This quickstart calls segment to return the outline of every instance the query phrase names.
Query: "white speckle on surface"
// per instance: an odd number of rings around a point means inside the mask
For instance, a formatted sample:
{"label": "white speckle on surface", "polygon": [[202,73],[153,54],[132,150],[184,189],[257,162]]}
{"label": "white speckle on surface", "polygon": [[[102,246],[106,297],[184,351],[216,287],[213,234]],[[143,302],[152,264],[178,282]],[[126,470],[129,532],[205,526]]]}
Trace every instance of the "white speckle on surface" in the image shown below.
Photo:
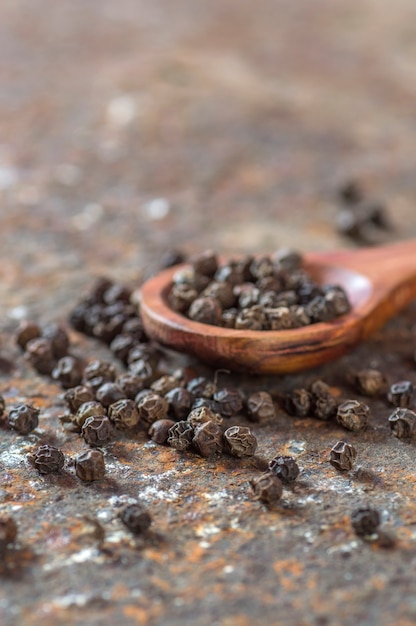
{"label": "white speckle on surface", "polygon": [[18,172],[16,169],[9,167],[0,167],[0,191],[5,190],[15,185],[18,181]]}
{"label": "white speckle on surface", "polygon": [[205,493],[201,495],[211,502],[219,502],[230,498],[230,496],[226,490],[222,490],[212,493]]}
{"label": "white speckle on surface", "polygon": [[203,549],[209,549],[211,544],[209,542],[205,541],[201,541],[199,544],[199,546]]}
{"label": "white speckle on surface", "polygon": [[165,198],[155,198],[146,203],[143,208],[146,215],[148,219],[156,221],[164,218],[170,213],[171,207],[169,201]]}
{"label": "white speckle on surface", "polygon": [[137,113],[137,103],[135,98],[129,94],[122,94],[115,97],[108,102],[106,112],[106,117],[109,124],[118,127],[125,127],[133,122]]}
{"label": "white speckle on surface", "polygon": [[90,203],[84,206],[82,211],[77,214],[73,216],[71,221],[73,226],[76,230],[81,231],[87,230],[95,224],[102,218],[104,211],[102,205],[95,203]]}
{"label": "white speckle on surface", "polygon": [[212,525],[207,525],[198,527],[196,531],[196,534],[198,537],[202,537],[206,538],[213,535],[217,534],[221,532],[221,528],[211,524]]}
{"label": "white speckle on surface", "polygon": [[292,454],[297,455],[301,454],[305,451],[306,447],[306,442],[302,441],[297,441],[293,440],[288,442],[288,445],[287,450]]}
{"label": "white speckle on surface", "polygon": [[226,565],[223,569],[223,571],[225,574],[229,574],[233,573],[235,569],[234,566],[230,565]]}
{"label": "white speckle on surface", "polygon": [[10,319],[19,320],[19,321],[28,317],[28,309],[25,305],[20,305],[13,308],[8,312],[8,316]]}

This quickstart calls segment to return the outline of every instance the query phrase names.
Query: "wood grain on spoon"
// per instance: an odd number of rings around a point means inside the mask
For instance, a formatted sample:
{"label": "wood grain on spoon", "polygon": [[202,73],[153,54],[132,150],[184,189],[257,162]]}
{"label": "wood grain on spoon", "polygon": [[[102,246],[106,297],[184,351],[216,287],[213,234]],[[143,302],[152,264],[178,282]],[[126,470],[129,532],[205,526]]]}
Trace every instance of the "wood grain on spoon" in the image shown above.
{"label": "wood grain on spoon", "polygon": [[170,308],[167,298],[177,266],[164,271],[147,281],[141,288],[140,300],[141,313],[147,334],[162,344],[178,351],[193,355],[206,362],[236,370],[244,370],[256,373],[290,373],[314,367],[339,357],[364,340],[381,327],[416,296],[416,241],[412,240],[376,248],[304,254],[306,268],[319,283],[340,284],[346,289],[352,305],[351,312],[328,323],[321,322],[293,330],[259,331],[229,329],[195,322]]}

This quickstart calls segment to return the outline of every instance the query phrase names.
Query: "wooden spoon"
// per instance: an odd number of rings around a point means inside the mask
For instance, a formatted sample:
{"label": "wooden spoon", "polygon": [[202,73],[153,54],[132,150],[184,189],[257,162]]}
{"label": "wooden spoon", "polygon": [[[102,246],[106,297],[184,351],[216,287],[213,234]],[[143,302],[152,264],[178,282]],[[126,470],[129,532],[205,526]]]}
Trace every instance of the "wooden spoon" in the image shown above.
{"label": "wooden spoon", "polygon": [[167,298],[172,282],[172,278],[179,266],[165,270],[145,283],[140,291],[140,308],[145,329],[148,335],[164,345],[181,352],[193,355],[204,361],[234,370],[246,370],[255,373],[273,373],[284,374],[315,367],[341,356],[377,330],[416,296],[416,240],[410,240],[387,246],[354,250],[308,254],[304,256],[306,270],[320,283],[341,284],[348,294],[353,309],[348,313],[328,323],[323,322],[293,330],[259,331],[229,329],[195,322],[170,308]]}

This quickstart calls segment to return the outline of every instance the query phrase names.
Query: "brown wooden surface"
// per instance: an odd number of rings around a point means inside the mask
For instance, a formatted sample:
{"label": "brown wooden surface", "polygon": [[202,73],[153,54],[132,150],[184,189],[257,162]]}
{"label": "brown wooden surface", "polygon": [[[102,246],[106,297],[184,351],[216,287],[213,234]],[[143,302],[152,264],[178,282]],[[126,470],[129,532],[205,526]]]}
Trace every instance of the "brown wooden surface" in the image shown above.
{"label": "brown wooden surface", "polygon": [[[64,432],[58,418],[64,409],[60,387],[33,372],[17,349],[12,338],[20,317],[61,321],[100,273],[136,286],[158,269],[162,251],[175,245],[191,253],[210,247],[229,254],[269,252],[283,245],[306,251],[336,251],[354,244],[337,234],[334,223],[339,208],[334,191],[346,179],[358,178],[370,199],[385,198],[395,230],[373,236],[378,243],[416,238],[414,74],[416,7],[413,0],[390,3],[371,0],[264,1],[118,0],[3,0],[0,4],[0,263],[1,390],[8,404],[27,399],[41,409],[40,427],[26,438],[2,428],[0,440],[0,509],[16,518],[20,541],[1,563],[0,622],[4,626],[137,625],[245,626],[260,623],[301,626],[412,625],[416,619],[414,588],[416,558],[414,444],[394,439],[386,422],[391,409],[384,397],[371,400],[358,395],[347,380],[352,368],[378,366],[391,382],[408,379],[416,384],[414,303],[349,355],[306,374],[283,376],[219,375],[221,384],[235,384],[244,391],[268,388],[276,397],[321,375],[339,398],[354,397],[367,401],[371,409],[370,427],[363,433],[348,433],[339,426],[310,419],[292,419],[279,406],[276,421],[252,425],[259,442],[259,455],[268,458],[277,453],[294,454],[303,470],[294,489],[285,489],[281,504],[270,512],[252,498],[246,481],[260,469],[227,456],[211,461],[150,444],[146,436],[120,437],[106,450],[107,478],[89,486],[79,483],[70,464],[59,476],[41,477],[28,462],[27,453],[42,442],[56,443],[70,459],[84,446],[76,435]],[[395,547],[388,549],[356,539],[350,524],[350,510],[365,502],[380,510],[383,528],[397,537]],[[144,541],[134,539],[120,526],[116,510],[130,498],[142,498],[154,517],[153,533]],[[342,476],[327,461],[329,448],[346,436],[359,450],[356,471]],[[89,358],[110,356],[103,346],[72,332],[73,352]],[[167,355],[167,368],[184,361],[184,356]],[[198,364],[198,369],[214,376],[214,371]],[[248,424],[243,414],[231,422]]]}

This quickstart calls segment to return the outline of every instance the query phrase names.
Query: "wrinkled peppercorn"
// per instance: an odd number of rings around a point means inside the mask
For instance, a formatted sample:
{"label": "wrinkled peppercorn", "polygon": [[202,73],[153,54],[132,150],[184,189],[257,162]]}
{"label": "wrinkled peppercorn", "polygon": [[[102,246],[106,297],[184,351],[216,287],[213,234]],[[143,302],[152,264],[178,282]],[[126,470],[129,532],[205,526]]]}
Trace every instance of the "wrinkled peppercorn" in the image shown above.
{"label": "wrinkled peppercorn", "polygon": [[90,388],[84,385],[77,385],[67,390],[64,395],[64,398],[71,412],[75,413],[81,405],[87,402],[94,401],[95,396]]}
{"label": "wrinkled peppercorn", "polygon": [[138,425],[140,417],[136,404],[132,399],[120,399],[108,407],[108,417],[118,430],[125,430],[132,429]]}
{"label": "wrinkled peppercorn", "polygon": [[137,344],[137,340],[129,334],[125,334],[121,333],[121,334],[116,335],[110,344],[110,349],[116,358],[126,364],[128,359],[129,354],[132,348],[134,348]]}
{"label": "wrinkled peppercorn", "polygon": [[167,400],[158,394],[150,390],[148,393],[143,394],[141,398],[137,402],[137,406],[140,418],[144,425],[148,427],[154,422],[167,417],[168,409],[169,406]]}
{"label": "wrinkled peppercorn", "polygon": [[404,439],[412,438],[416,433],[416,413],[410,409],[397,407],[389,418],[389,424],[393,433],[397,438]]}
{"label": "wrinkled peppercorn", "polygon": [[329,420],[333,418],[337,413],[338,403],[336,399],[330,394],[324,394],[316,397],[314,404],[313,415],[318,419],[325,420]]}
{"label": "wrinkled peppercorn", "polygon": [[225,431],[223,435],[227,450],[230,454],[239,458],[246,456],[253,456],[257,448],[257,440],[250,428],[243,426],[232,426]]}
{"label": "wrinkled peppercorn", "polygon": [[213,398],[218,404],[220,413],[225,417],[231,417],[236,415],[242,411],[243,407],[243,400],[239,391],[234,389],[225,388],[214,391]]}
{"label": "wrinkled peppercorn", "polygon": [[298,476],[300,472],[299,466],[294,459],[290,456],[278,455],[272,459],[269,463],[269,470],[275,474],[281,480],[288,483],[294,481]]}
{"label": "wrinkled peppercorn", "polygon": [[190,260],[193,268],[196,273],[201,274],[205,276],[212,277],[218,269],[218,261],[216,253],[211,250],[207,250],[199,254],[193,256]]}
{"label": "wrinkled peppercorn", "polygon": [[388,399],[394,406],[404,408],[409,408],[411,404],[413,396],[414,389],[413,384],[409,381],[401,381],[391,385],[388,394]]}
{"label": "wrinkled peppercorn", "polygon": [[4,554],[8,546],[14,543],[17,537],[18,533],[17,525],[13,518],[7,515],[3,514],[0,517],[0,556]]}
{"label": "wrinkled peppercorn", "polygon": [[166,443],[169,435],[169,429],[175,424],[174,420],[168,419],[160,419],[153,423],[150,427],[148,433],[152,440],[158,444],[162,445]]}
{"label": "wrinkled peppercorn", "polygon": [[123,393],[125,397],[131,399],[135,399],[138,393],[142,390],[144,386],[143,379],[135,375],[130,372],[126,372],[119,375],[116,379],[116,383]]}
{"label": "wrinkled peppercorn", "polygon": [[263,311],[262,307],[256,305],[249,308],[241,310],[238,314],[235,321],[235,329],[262,330],[265,324],[266,318],[265,312]]}
{"label": "wrinkled peppercorn", "polygon": [[194,428],[206,422],[210,421],[215,422],[218,424],[222,424],[223,418],[219,413],[214,411],[207,406],[199,406],[201,407],[192,408],[187,417],[187,420],[192,426]]}
{"label": "wrinkled peppercorn", "polygon": [[23,403],[13,407],[9,412],[7,419],[9,426],[19,434],[26,435],[38,427],[40,410],[28,404]]}
{"label": "wrinkled peppercorn", "polygon": [[52,378],[60,383],[65,390],[76,386],[80,384],[83,377],[83,366],[80,360],[72,356],[61,357],[52,371]]}
{"label": "wrinkled peppercorn", "polygon": [[370,413],[370,410],[368,406],[355,400],[346,400],[338,406],[336,417],[337,422],[345,428],[352,431],[358,431],[364,429],[367,425]]}
{"label": "wrinkled peppercorn", "polygon": [[114,382],[106,382],[97,389],[96,394],[96,400],[102,404],[106,408],[112,404],[120,400],[125,399],[125,395],[118,385]]}
{"label": "wrinkled peppercorn", "polygon": [[332,448],[330,452],[329,461],[336,469],[343,471],[348,471],[352,469],[354,465],[357,456],[357,452],[354,446],[344,441],[338,441]]}
{"label": "wrinkled peppercorn", "polygon": [[138,504],[129,504],[120,512],[119,516],[124,525],[132,532],[136,534],[141,534],[148,530],[152,523],[152,519],[146,508],[142,505],[137,503]]}
{"label": "wrinkled peppercorn", "polygon": [[223,433],[221,425],[214,421],[207,421],[197,426],[194,430],[194,435],[192,441],[194,446],[201,456],[206,457],[210,456],[216,453],[221,453],[223,445],[222,442],[222,435]]}
{"label": "wrinkled peppercorn", "polygon": [[194,430],[191,424],[187,421],[178,421],[169,429],[167,443],[172,447],[180,451],[183,451],[187,449],[191,446],[194,434]]}
{"label": "wrinkled peppercorn", "polygon": [[267,504],[273,504],[281,498],[283,491],[282,481],[272,472],[268,471],[250,480],[250,485],[254,493],[255,498]]}
{"label": "wrinkled peppercorn", "polygon": [[151,383],[150,387],[152,390],[160,395],[165,396],[170,391],[178,386],[178,381],[174,376],[170,375],[164,375]]}
{"label": "wrinkled peppercorn", "polygon": [[187,389],[196,397],[211,398],[215,392],[216,389],[214,384],[205,377],[197,377],[191,379],[187,384]]}
{"label": "wrinkled peppercorn", "polygon": [[215,400],[208,398],[201,397],[195,399],[191,407],[191,411],[200,408],[205,407],[209,409],[219,417],[221,417],[221,422],[224,419],[220,415],[220,409],[218,404]]}
{"label": "wrinkled peppercorn", "polygon": [[175,419],[180,420],[184,420],[188,415],[191,409],[193,402],[193,396],[190,391],[183,387],[175,387],[165,394],[165,398],[169,405],[169,412],[173,415]]}
{"label": "wrinkled peppercorn", "polygon": [[139,359],[139,360],[131,362],[128,367],[130,373],[142,381],[143,386],[149,385],[154,376],[154,368],[151,362],[147,360],[143,359]]}
{"label": "wrinkled peppercorn", "polygon": [[248,418],[253,422],[261,422],[265,420],[276,418],[276,411],[272,396],[266,391],[256,391],[248,396],[247,404]]}
{"label": "wrinkled peppercorn", "polygon": [[33,464],[40,473],[45,474],[58,472],[63,468],[65,461],[65,457],[61,450],[53,446],[45,444],[47,445],[41,445],[36,451],[33,456]]}
{"label": "wrinkled peppercorn", "polygon": [[363,369],[357,372],[352,376],[359,392],[367,396],[374,396],[382,392],[386,384],[386,380],[383,374],[375,369],[370,368],[366,369]]}
{"label": "wrinkled peppercorn", "polygon": [[351,513],[351,524],[357,536],[364,537],[374,534],[377,530],[380,524],[380,514],[376,509],[369,507],[363,507],[355,510]]}
{"label": "wrinkled peppercorn", "polygon": [[199,297],[193,301],[189,308],[188,314],[190,319],[197,322],[213,325],[219,325],[221,321],[222,309],[220,304],[217,299],[210,297]]}
{"label": "wrinkled peppercorn", "polygon": [[75,466],[76,474],[82,481],[89,482],[102,479],[105,475],[105,467],[104,454],[99,450],[91,449],[83,452],[78,455],[75,460]]}
{"label": "wrinkled peppercorn", "polygon": [[235,304],[236,298],[233,288],[229,283],[222,281],[213,281],[204,289],[201,295],[205,297],[215,298],[220,304],[222,309],[230,309]]}
{"label": "wrinkled peppercorn", "polygon": [[314,404],[314,399],[312,393],[305,389],[301,388],[299,389],[294,389],[286,395],[285,404],[286,411],[291,415],[297,417],[306,417],[313,414]]}
{"label": "wrinkled peppercorn", "polygon": [[92,361],[85,367],[83,377],[84,382],[90,381],[95,378],[101,378],[108,381],[114,381],[117,375],[117,370],[113,364],[109,362],[97,359]]}
{"label": "wrinkled peppercorn", "polygon": [[184,283],[174,284],[169,294],[169,303],[172,308],[177,311],[183,313],[187,311],[191,305],[198,297],[198,293],[196,289],[190,285]]}
{"label": "wrinkled peppercorn", "polygon": [[81,429],[84,423],[87,418],[92,417],[105,416],[106,412],[105,408],[97,401],[89,401],[80,405],[74,416],[73,423],[77,425]]}
{"label": "wrinkled peppercorn", "polygon": [[81,434],[87,444],[94,447],[104,445],[112,439],[113,433],[113,427],[111,422],[107,416],[91,416],[86,419],[81,429]]}

